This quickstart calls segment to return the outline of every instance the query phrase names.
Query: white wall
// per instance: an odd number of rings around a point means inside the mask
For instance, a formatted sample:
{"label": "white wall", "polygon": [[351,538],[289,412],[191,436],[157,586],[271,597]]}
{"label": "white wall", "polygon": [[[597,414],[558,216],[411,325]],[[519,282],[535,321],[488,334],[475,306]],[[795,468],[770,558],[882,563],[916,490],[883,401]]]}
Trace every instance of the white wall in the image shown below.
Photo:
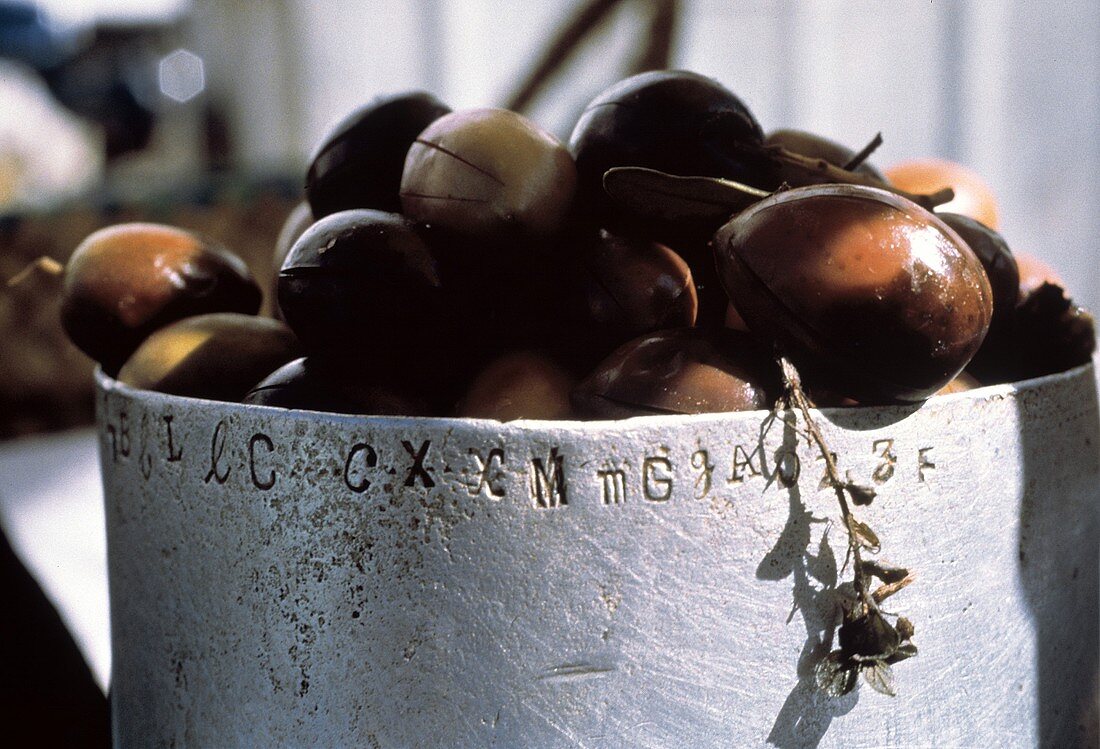
{"label": "white wall", "polygon": [[[1100,2],[1080,0],[1038,4],[1021,0],[685,0],[676,65],[717,77],[747,101],[766,130],[784,126],[811,129],[858,147],[880,130],[886,140],[873,160],[881,167],[914,156],[941,156],[963,162],[985,176],[1001,199],[1004,233],[1011,246],[1040,254],[1064,273],[1078,298],[1100,309],[1100,275],[1093,271],[1100,249],[1100,136]],[[232,122],[245,166],[288,164],[300,169],[330,123],[375,94],[420,86],[433,91],[456,107],[500,104],[572,3],[566,0],[513,1],[491,0],[300,0],[240,3],[229,0],[195,0],[196,31],[208,40],[212,89],[224,91],[233,106]],[[566,135],[580,105],[620,75],[622,64],[638,36],[639,22],[628,3],[561,78],[560,86],[537,103],[534,116],[550,129]]]}

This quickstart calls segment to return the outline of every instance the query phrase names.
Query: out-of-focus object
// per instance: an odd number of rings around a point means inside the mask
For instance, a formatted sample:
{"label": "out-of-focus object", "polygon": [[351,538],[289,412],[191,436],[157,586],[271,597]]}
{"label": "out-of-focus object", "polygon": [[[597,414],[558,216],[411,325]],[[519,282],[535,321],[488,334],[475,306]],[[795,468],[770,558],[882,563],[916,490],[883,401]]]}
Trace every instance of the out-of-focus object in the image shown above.
{"label": "out-of-focus object", "polygon": [[95,184],[101,177],[104,165],[104,149],[101,135],[94,127],[83,122],[55,101],[44,83],[30,70],[12,62],[0,60],[0,162],[0,214],[17,208],[47,206],[73,196]]}
{"label": "out-of-focus object", "polygon": [[896,164],[886,170],[886,178],[896,187],[913,193],[932,193],[948,186],[955,192],[954,199],[937,207],[937,211],[958,213],[974,219],[991,229],[997,230],[999,223],[998,203],[992,189],[977,173],[957,163],[942,159],[917,159]]}
{"label": "out-of-focus object", "polygon": [[[75,426],[92,421],[92,362],[68,340],[60,325],[60,279],[41,273],[31,273],[14,288],[6,284],[39,257],[47,256],[64,263],[80,242],[94,231],[108,225],[131,221],[159,221],[193,231],[234,248],[246,261],[257,278],[271,277],[272,250],[280,225],[294,205],[292,185],[298,182],[236,180],[205,180],[182,187],[149,193],[144,202],[121,201],[115,193],[105,193],[101,203],[77,203],[61,211],[29,213],[0,219],[0,439]],[[263,307],[270,310],[271,298]]]}

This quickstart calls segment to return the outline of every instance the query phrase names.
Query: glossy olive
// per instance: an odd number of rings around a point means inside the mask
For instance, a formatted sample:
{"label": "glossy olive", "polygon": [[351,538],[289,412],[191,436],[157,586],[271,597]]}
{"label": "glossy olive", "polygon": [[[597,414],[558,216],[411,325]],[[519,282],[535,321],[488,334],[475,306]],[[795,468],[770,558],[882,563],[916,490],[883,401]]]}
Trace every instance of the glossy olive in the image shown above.
{"label": "glossy olive", "polygon": [[639,166],[679,175],[724,177],[766,188],[773,187],[757,172],[752,159],[746,160],[743,145],[759,147],[764,133],[750,111],[739,98],[714,79],[685,71],[654,71],[636,75],[614,84],[591,101],[579,118],[568,143],[578,165],[580,206],[603,226],[621,232],[630,231],[640,217],[627,215],[613,204],[603,188],[603,173],[616,166]]}
{"label": "glossy olive", "polygon": [[430,415],[429,408],[423,399],[400,392],[397,386],[373,382],[369,375],[344,364],[337,365],[310,358],[299,358],[284,365],[259,381],[243,398],[245,404],[335,413],[363,415],[417,416]]}
{"label": "glossy olive", "polygon": [[400,211],[399,189],[406,155],[417,136],[431,123],[451,110],[430,94],[422,92],[409,92],[379,97],[351,113],[335,126],[325,138],[312,159],[308,170],[305,189],[307,198],[317,219],[339,211],[358,208],[370,208],[394,212]]}
{"label": "glossy olive", "polygon": [[614,352],[574,389],[572,399],[578,414],[588,418],[615,418],[651,414],[691,414],[764,409],[770,407],[780,391],[778,369],[768,349],[746,334],[735,331],[686,328],[652,333],[625,344]]}
{"label": "glossy olive", "polygon": [[647,240],[624,238],[600,231],[597,240],[582,247],[575,260],[568,281],[571,294],[566,297],[562,317],[557,323],[570,338],[570,346],[595,353],[590,366],[623,343],[645,333],[667,328],[688,327],[694,324],[698,306],[697,296],[690,269],[676,253],[664,246]]}
{"label": "glossy olive", "polygon": [[577,379],[553,358],[543,353],[529,350],[508,353],[494,360],[476,376],[458,406],[457,415],[461,417],[493,419],[504,421],[519,419],[565,419],[571,416],[570,392]]}
{"label": "glossy olive", "polygon": [[540,236],[561,231],[571,210],[576,186],[576,167],[567,149],[552,135],[517,113],[499,109],[477,109],[454,112],[436,121],[420,134],[408,152],[401,183],[401,201],[404,214],[415,220],[466,235],[491,239]]}
{"label": "glossy olive", "polygon": [[279,273],[290,250],[303,233],[315,222],[313,214],[308,202],[302,200],[293,208],[284,221],[276,240],[273,255],[272,271],[270,291],[272,300],[272,311],[275,317],[283,319],[277,303]]}
{"label": "glossy olive", "polygon": [[957,234],[932,214],[906,199],[879,189],[849,185],[822,185],[779,192],[740,213],[716,234],[715,247],[723,284],[751,331],[765,341],[774,341],[809,380],[863,403],[923,400],[948,383],[971,359],[987,333],[992,313],[992,292],[981,264]]}
{"label": "glossy olive", "polygon": [[1020,275],[1015,258],[1001,235],[972,218],[961,214],[937,212],[937,216],[957,233],[978,258],[988,277],[993,295],[993,314],[990,329],[995,329],[1009,320],[1018,301],[1020,292]]}
{"label": "glossy olive", "polygon": [[133,353],[119,371],[118,380],[132,387],[178,395],[224,401],[238,401],[263,376],[300,354],[300,347],[294,335],[286,325],[276,320],[235,313],[213,313],[180,320],[154,332]]}
{"label": "glossy olive", "polygon": [[184,230],[158,224],[130,223],[105,228],[91,234],[77,247],[66,267],[61,312],[62,325],[73,343],[113,374],[148,334],[167,324],[189,316],[215,312],[256,313],[263,295],[243,261],[220,246]]}
{"label": "glossy olive", "polygon": [[295,243],[280,270],[278,302],[288,324],[298,336],[307,352],[372,368],[378,376],[390,375],[399,379],[416,376],[432,377],[424,368],[446,367],[454,338],[455,309],[449,308],[439,264],[412,221],[399,215],[371,210],[354,210],[329,215],[312,225]]}
{"label": "glossy olive", "polygon": [[[806,131],[795,129],[780,129],[770,132],[765,139],[765,145],[775,145],[807,157],[823,159],[836,166],[844,167],[856,156],[856,152],[841,144],[819,135]],[[885,180],[884,175],[868,161],[863,161],[854,171],[868,175],[880,180]]]}

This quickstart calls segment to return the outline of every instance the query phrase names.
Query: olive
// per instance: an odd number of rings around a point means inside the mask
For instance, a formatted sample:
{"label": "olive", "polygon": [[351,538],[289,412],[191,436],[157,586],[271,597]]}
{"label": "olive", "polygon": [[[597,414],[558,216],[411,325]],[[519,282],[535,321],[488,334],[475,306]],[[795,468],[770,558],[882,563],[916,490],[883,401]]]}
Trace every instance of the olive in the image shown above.
{"label": "olive", "polygon": [[746,160],[743,145],[760,147],[764,134],[751,112],[739,98],[715,80],[689,71],[650,71],[624,79],[608,88],[589,103],[576,124],[568,143],[579,172],[579,204],[603,226],[623,233],[636,229],[640,217],[621,211],[603,190],[603,176],[610,168],[624,166],[644,167],[678,175],[723,177],[769,189],[775,187],[757,171],[751,158]]}
{"label": "olive", "polygon": [[406,155],[414,140],[427,126],[451,110],[433,96],[423,92],[408,92],[379,97],[354,111],[337,124],[325,138],[311,161],[307,174],[305,190],[314,215],[318,219],[338,211],[357,208],[370,208],[394,212],[400,212],[399,188]]}
{"label": "olive", "polygon": [[313,214],[308,202],[302,200],[293,208],[284,221],[276,240],[273,257],[271,290],[273,314],[281,320],[281,315],[277,301],[277,296],[279,272],[291,248],[297,240],[315,221]]}
{"label": "olive", "polygon": [[290,329],[280,321],[236,313],[213,313],[183,319],[155,331],[136,349],[119,371],[118,380],[132,387],[178,395],[224,401],[238,401],[258,379],[300,354],[299,344]]}
{"label": "olive", "polygon": [[993,297],[993,314],[991,324],[991,333],[1009,320],[1019,299],[1020,289],[1020,275],[1015,258],[1001,235],[972,218],[961,214],[936,212],[936,215],[962,238],[978,258],[989,279]]}
{"label": "olive", "polygon": [[246,404],[335,413],[366,415],[418,416],[429,414],[428,406],[423,400],[400,392],[396,386],[379,384],[371,381],[370,377],[343,364],[337,366],[312,358],[299,358],[284,365],[259,381],[242,399]]}
{"label": "olive", "polygon": [[397,214],[365,209],[338,212],[322,219],[309,228],[293,246],[280,271],[278,298],[281,311],[308,354],[348,362],[372,372],[376,382],[413,378],[431,380],[442,386],[449,380],[435,373],[444,368],[453,373],[460,346],[460,311],[445,292],[444,281],[436,257],[412,221]]}
{"label": "olive", "polygon": [[494,419],[504,421],[519,419],[563,419],[571,416],[570,393],[576,378],[551,357],[543,353],[529,350],[512,352],[495,359],[476,376],[456,409],[459,417]]}
{"label": "olive", "polygon": [[748,327],[734,305],[730,302],[727,306],[724,321],[724,326],[731,329],[744,332],[748,332]]}
{"label": "olive", "polygon": [[957,234],[931,213],[904,198],[879,189],[852,185],[817,185],[776,193],[738,214],[716,234],[715,248],[724,286],[751,331],[765,341],[774,341],[809,380],[818,380],[823,387],[863,403],[924,400],[949,382],[970,360],[986,335],[992,313],[992,291],[981,264]]}
{"label": "olive", "polygon": [[586,369],[623,343],[645,333],[667,328],[692,326],[695,322],[698,302],[691,272],[684,260],[667,247],[647,240],[626,238],[601,231],[594,242],[581,248],[567,283],[573,293],[567,297],[561,319],[555,322],[568,339],[568,347],[576,353],[593,355]]}
{"label": "olive", "polygon": [[1030,294],[1046,283],[1066,288],[1066,284],[1054,268],[1031,253],[1017,252],[1014,255],[1018,268],[1020,288],[1018,302],[1022,303]]}
{"label": "olive", "polygon": [[[836,166],[844,167],[856,156],[856,152],[834,141],[810,132],[796,129],[778,129],[768,134],[765,140],[765,145],[775,145],[807,157],[823,159]],[[883,174],[868,162],[864,161],[853,170],[876,178],[885,181]]]}
{"label": "olive", "polygon": [[685,328],[652,333],[625,344],[614,352],[574,389],[572,399],[577,412],[586,418],[618,418],[649,414],[689,414],[767,409],[779,392],[779,373],[769,350],[746,334],[729,330]]}
{"label": "olive", "polygon": [[141,342],[157,328],[186,317],[213,312],[257,313],[263,294],[242,260],[214,243],[183,230],[158,224],[126,223],[98,230],[86,238],[76,249],[66,266],[61,311],[62,326],[75,345],[102,365],[108,373],[114,373]]}
{"label": "olive", "polygon": [[971,375],[963,371],[953,379],[946,385],[936,392],[937,395],[942,395],[966,392],[981,387],[981,383]]}
{"label": "olive", "polygon": [[501,109],[476,109],[455,112],[438,119],[419,135],[407,154],[401,184],[402,211],[410,218],[465,235],[490,239],[543,236],[562,230],[571,211],[576,185],[576,168],[570,154],[556,138],[519,114]]}
{"label": "olive", "polygon": [[952,200],[937,207],[937,209],[967,215],[995,231],[998,227],[998,207],[996,198],[992,190],[976,172],[952,161],[940,159],[918,159],[893,165],[885,171],[888,181],[897,188],[916,193],[931,193],[946,187],[951,188],[955,194]]}

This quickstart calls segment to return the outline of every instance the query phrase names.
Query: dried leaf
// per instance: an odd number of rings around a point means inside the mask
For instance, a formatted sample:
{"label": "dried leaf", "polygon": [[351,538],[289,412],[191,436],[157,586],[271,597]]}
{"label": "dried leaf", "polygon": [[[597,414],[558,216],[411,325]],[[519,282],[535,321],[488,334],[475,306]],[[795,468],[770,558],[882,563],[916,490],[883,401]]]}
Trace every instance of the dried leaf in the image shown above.
{"label": "dried leaf", "polygon": [[899,582],[909,576],[909,571],[905,568],[890,565],[877,560],[864,560],[863,567],[866,572],[885,583],[890,583]]}
{"label": "dried leaf", "polygon": [[851,534],[863,548],[867,549],[873,553],[877,553],[881,547],[881,543],[875,533],[868,525],[857,520],[853,517],[849,516],[848,526]]}
{"label": "dried leaf", "polygon": [[853,504],[860,506],[870,505],[877,495],[876,491],[873,488],[849,482],[845,487],[851,496]]}
{"label": "dried leaf", "polygon": [[892,697],[896,695],[892,670],[888,664],[880,660],[864,662],[861,670],[865,680],[877,692]]}
{"label": "dried leaf", "polygon": [[915,628],[911,621],[905,617],[898,617],[895,627],[899,635],[902,640],[909,640],[915,634]]}
{"label": "dried leaf", "polygon": [[906,641],[901,643],[895,653],[886,660],[887,663],[893,664],[914,656],[918,654],[917,648],[912,642]]}
{"label": "dried leaf", "polygon": [[839,629],[839,640],[841,649],[849,658],[858,661],[889,658],[897,649],[901,640],[897,631],[878,611],[872,610],[853,620],[845,622]]}
{"label": "dried leaf", "polygon": [[815,680],[819,689],[827,695],[833,697],[840,697],[851,692],[856,687],[858,672],[858,667],[848,661],[840,651],[832,651],[821,660],[815,668]]}
{"label": "dried leaf", "polygon": [[624,208],[648,216],[675,222],[690,221],[702,221],[719,225],[726,222],[731,216],[767,196],[768,192],[728,180],[710,177],[678,176],[640,167],[616,167],[607,171],[603,179],[604,189],[615,202]]}

